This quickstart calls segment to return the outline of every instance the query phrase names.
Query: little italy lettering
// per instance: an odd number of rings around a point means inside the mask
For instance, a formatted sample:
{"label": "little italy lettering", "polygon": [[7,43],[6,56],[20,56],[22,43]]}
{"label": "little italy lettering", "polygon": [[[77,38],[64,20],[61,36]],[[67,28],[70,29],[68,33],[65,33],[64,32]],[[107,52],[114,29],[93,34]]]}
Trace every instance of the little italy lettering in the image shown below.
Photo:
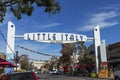
{"label": "little italy lettering", "polygon": [[46,32],[43,32],[39,33],[25,33],[24,35],[24,39],[27,40],[33,40],[41,42],[54,43],[71,43],[81,41],[86,41],[87,40],[87,36],[83,35],[76,34],[64,33],[58,33]]}

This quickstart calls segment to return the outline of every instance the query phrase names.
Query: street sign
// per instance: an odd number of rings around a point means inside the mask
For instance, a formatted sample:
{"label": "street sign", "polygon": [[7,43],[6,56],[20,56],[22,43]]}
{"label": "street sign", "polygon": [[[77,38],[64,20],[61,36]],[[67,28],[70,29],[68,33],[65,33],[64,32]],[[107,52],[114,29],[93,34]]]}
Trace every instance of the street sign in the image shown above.
{"label": "street sign", "polygon": [[63,33],[49,32],[39,32],[37,33],[25,33],[24,35],[24,39],[27,40],[32,40],[40,42],[53,43],[74,43],[80,41],[87,41],[87,36],[83,35],[76,34],[70,33]]}

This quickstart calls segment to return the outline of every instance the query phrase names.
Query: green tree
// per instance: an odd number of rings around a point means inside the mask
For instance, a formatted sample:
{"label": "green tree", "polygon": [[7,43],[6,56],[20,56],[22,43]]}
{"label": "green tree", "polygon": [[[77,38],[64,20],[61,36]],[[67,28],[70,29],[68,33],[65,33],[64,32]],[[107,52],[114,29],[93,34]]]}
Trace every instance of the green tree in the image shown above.
{"label": "green tree", "polygon": [[53,68],[59,69],[57,68],[59,68],[59,58],[58,58],[54,56],[53,55],[49,63],[49,70],[53,70]]}
{"label": "green tree", "polygon": [[83,56],[79,56],[79,63],[82,64],[94,64],[95,63],[95,59],[93,55],[87,54],[83,54]]}
{"label": "green tree", "polygon": [[29,69],[31,67],[29,63],[29,60],[28,55],[21,55],[19,59],[19,63],[21,64],[21,69]]}
{"label": "green tree", "polygon": [[48,69],[50,65],[51,64],[46,63],[43,67]]}
{"label": "green tree", "polygon": [[[18,52],[17,50],[14,58],[16,66],[19,62],[19,58],[20,60],[18,53]],[[16,72],[17,70],[17,65],[16,67]]]}
{"label": "green tree", "polygon": [[61,50],[62,56],[60,58],[60,63],[64,64],[62,65],[70,64],[71,62],[71,57],[76,48],[76,44],[72,43],[73,44],[67,43],[66,44],[62,44],[62,49]]}
{"label": "green tree", "polygon": [[78,55],[79,53],[79,58],[78,59],[80,64],[91,64],[95,63],[95,59],[93,55],[90,55],[87,48],[84,44],[84,42],[79,42],[78,45],[79,43],[78,47],[79,51]]}
{"label": "green tree", "polygon": [[29,69],[29,64],[25,62],[21,62],[21,69],[25,69],[23,70]]}
{"label": "green tree", "polygon": [[56,62],[52,61],[49,63],[49,70],[53,70],[53,67],[55,63]]}
{"label": "green tree", "polygon": [[19,58],[18,51],[16,51],[15,58],[15,62],[16,64],[19,63]]}
{"label": "green tree", "polygon": [[0,0],[0,22],[3,22],[5,14],[6,14],[7,10],[8,10],[12,12],[13,12],[14,15],[18,20],[21,19],[22,14],[27,14],[25,15],[31,16],[32,13],[36,5],[38,6],[36,7],[40,7],[43,8],[45,12],[52,14],[54,14],[60,11],[61,10],[61,6],[60,6],[58,1],[54,0]]}

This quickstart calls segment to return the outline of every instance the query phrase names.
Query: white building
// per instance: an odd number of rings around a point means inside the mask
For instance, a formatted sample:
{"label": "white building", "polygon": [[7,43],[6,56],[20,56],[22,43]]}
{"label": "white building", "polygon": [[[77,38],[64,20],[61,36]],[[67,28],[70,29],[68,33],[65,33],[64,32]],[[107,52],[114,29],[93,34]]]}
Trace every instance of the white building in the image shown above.
{"label": "white building", "polygon": [[35,66],[36,67],[38,68],[36,69],[41,69],[41,67],[43,67],[46,63],[48,61],[42,60],[40,61],[32,61],[33,63],[31,64]]}

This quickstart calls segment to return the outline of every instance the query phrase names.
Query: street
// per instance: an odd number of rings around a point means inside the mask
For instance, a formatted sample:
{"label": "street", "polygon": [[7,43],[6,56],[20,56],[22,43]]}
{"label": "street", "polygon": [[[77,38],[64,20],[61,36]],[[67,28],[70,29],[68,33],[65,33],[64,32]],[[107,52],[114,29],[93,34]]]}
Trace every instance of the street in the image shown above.
{"label": "street", "polygon": [[59,75],[47,74],[38,74],[39,78],[40,76],[39,80],[114,80],[112,79],[102,79],[96,78],[86,77],[72,76]]}

